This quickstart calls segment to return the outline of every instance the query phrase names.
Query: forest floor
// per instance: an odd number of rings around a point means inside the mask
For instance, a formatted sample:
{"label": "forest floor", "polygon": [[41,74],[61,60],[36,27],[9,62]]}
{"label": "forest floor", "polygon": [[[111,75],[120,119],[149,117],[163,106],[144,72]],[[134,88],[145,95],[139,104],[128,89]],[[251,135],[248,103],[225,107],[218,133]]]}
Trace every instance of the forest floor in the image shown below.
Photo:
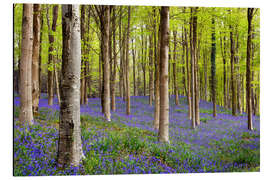
{"label": "forest floor", "polygon": [[195,129],[191,129],[191,123],[187,116],[188,108],[186,98],[180,95],[180,106],[175,106],[171,96],[170,105],[169,144],[158,143],[157,132],[153,129],[154,107],[148,104],[148,97],[131,97],[131,116],[125,115],[125,102],[120,98],[116,98],[116,112],[111,112],[112,118],[112,122],[104,122],[100,107],[100,99],[96,98],[90,98],[87,106],[81,106],[81,121],[83,150],[85,158],[79,167],[74,167],[64,170],[60,170],[56,168],[56,160],[58,140],[59,107],[55,98],[53,106],[48,106],[46,95],[42,94],[40,101],[39,113],[34,126],[19,126],[17,119],[19,112],[19,98],[15,96],[14,99],[14,176],[21,176],[50,175],[63,175],[108,174],[135,174],[178,173],[223,172],[241,172],[260,171],[260,116],[253,116],[254,131],[248,131],[247,126],[247,114],[232,116],[230,111],[218,106],[216,119],[212,117],[212,104],[201,100],[200,105],[200,112],[201,124]]}

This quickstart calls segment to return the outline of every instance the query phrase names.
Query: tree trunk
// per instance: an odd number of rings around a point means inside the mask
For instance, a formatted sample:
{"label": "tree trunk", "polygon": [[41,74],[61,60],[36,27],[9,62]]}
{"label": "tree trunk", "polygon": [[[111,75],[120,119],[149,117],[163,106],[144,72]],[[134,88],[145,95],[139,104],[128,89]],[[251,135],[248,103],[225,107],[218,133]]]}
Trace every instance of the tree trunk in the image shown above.
{"label": "tree trunk", "polygon": [[158,140],[161,142],[169,142],[169,106],[168,85],[168,65],[169,35],[169,7],[161,7],[160,16],[160,33],[161,37],[160,42],[160,112],[159,129],[159,133]]}
{"label": "tree trunk", "polygon": [[248,123],[248,128],[249,130],[253,130],[252,116],[252,112],[251,95],[251,86],[250,69],[250,62],[251,50],[252,32],[252,19],[254,15],[254,8],[248,8],[247,16],[248,22],[248,31],[247,48],[247,54],[246,71],[246,85],[247,101],[247,105]]}
{"label": "tree trunk", "polygon": [[[41,69],[42,62],[42,58],[41,54],[42,50],[42,46],[41,43],[40,43],[39,54],[39,77],[38,76],[39,80],[38,79],[39,83],[39,99],[41,94],[42,88],[41,89],[42,85],[41,87],[42,83],[42,67]],[[42,8],[41,7],[40,18],[40,38],[39,42],[40,42],[42,42],[43,26],[44,25],[43,18]]]}
{"label": "tree trunk", "polygon": [[213,17],[212,18],[212,38],[211,55],[211,86],[213,107],[213,117],[216,117],[216,46],[215,29],[215,21]]}
{"label": "tree trunk", "polygon": [[145,67],[144,52],[144,48],[147,47],[146,43],[144,47],[144,41],[143,30],[143,26],[141,27],[141,31],[142,35],[141,33],[142,48],[141,56],[142,62],[141,64],[143,73],[143,88],[144,96],[146,96],[146,76]]}
{"label": "tree trunk", "polygon": [[130,6],[128,6],[128,25],[127,29],[126,46],[126,64],[125,62],[126,68],[126,114],[129,115],[130,115],[130,94],[129,77],[129,42],[130,20]]}
{"label": "tree trunk", "polygon": [[227,100],[226,83],[227,78],[226,75],[226,38],[224,34],[223,44],[222,41],[222,37],[220,32],[220,43],[221,53],[223,61],[223,94],[224,92],[223,96],[224,100],[223,98],[224,103],[223,101],[224,105],[223,103],[225,110],[227,107]]}
{"label": "tree trunk", "polygon": [[136,56],[136,42],[133,38],[132,41],[132,49],[133,63],[133,95],[136,96],[136,90],[137,92],[136,83],[136,60],[135,62]]}
{"label": "tree trunk", "polygon": [[236,36],[236,41],[237,39],[236,46],[236,54],[235,58],[236,70],[236,79],[237,101],[237,108],[239,113],[242,114],[241,96],[241,90],[240,73],[240,66],[239,49],[239,33],[237,29]]}
{"label": "tree trunk", "polygon": [[31,79],[32,73],[31,74],[32,68],[32,59],[33,37],[33,4],[23,4],[22,30],[21,52],[20,69],[20,79],[19,83],[20,97],[20,109],[19,120],[22,124],[26,123],[32,125],[33,123],[32,99],[32,77]]}
{"label": "tree trunk", "polygon": [[113,8],[112,13],[113,11],[112,25],[112,29],[113,45],[113,64],[112,73],[111,90],[111,110],[114,111],[115,111],[116,108],[115,103],[115,87],[116,71],[117,62],[116,45],[116,38],[115,31],[116,33],[115,18],[116,20],[115,8]]}
{"label": "tree trunk", "polygon": [[91,14],[90,11],[90,7],[88,7],[88,20],[86,25],[87,27],[87,32],[88,34],[86,38],[86,43],[87,41],[86,48],[86,55],[87,57],[85,63],[86,68],[85,73],[85,88],[84,92],[85,90],[84,98],[85,104],[88,104],[88,95],[89,97],[91,92],[90,81],[90,76],[91,78],[89,63],[90,59],[89,58],[90,47],[90,43],[87,42],[90,42],[90,33],[91,35],[90,28],[90,18]]}
{"label": "tree trunk", "polygon": [[159,69],[160,61],[159,63],[160,57],[160,29],[158,32],[158,43],[157,41],[157,37],[156,28],[157,24],[156,19],[156,10],[154,6],[153,10],[154,16],[154,40],[155,64],[155,104],[154,115],[154,119],[153,126],[154,124],[154,129],[157,130],[159,129],[159,122],[160,104],[160,94],[159,88],[160,80]]}
{"label": "tree trunk", "polygon": [[79,10],[79,5],[62,5],[62,34],[63,38],[62,61],[62,70],[61,89],[60,87],[62,101],[60,107],[59,137],[58,146],[57,163],[59,168],[65,168],[71,166],[79,166],[79,164],[84,155],[83,155],[81,138],[80,117],[80,69],[81,61],[80,63],[81,53],[80,31]]}
{"label": "tree trunk", "polygon": [[82,45],[81,50],[81,75],[80,84],[81,82],[80,91],[80,103],[83,105],[85,105],[85,90],[86,82],[85,78],[86,72],[85,74],[86,68],[85,69],[86,55],[86,47],[85,30],[85,5],[81,5],[81,38]]}
{"label": "tree trunk", "polygon": [[[56,64],[58,60],[58,59],[56,59],[56,62],[54,64],[54,77],[56,89],[56,92],[59,106],[61,103],[60,93],[59,80],[58,71],[56,65]],[[57,50],[57,58],[58,58],[58,48]]]}
{"label": "tree trunk", "polygon": [[231,88],[232,96],[231,100],[232,106],[232,115],[235,116],[236,116],[236,99],[235,82],[234,69],[235,49],[235,45],[233,33],[233,29],[232,25],[228,25],[230,26],[230,35],[231,51]]}
{"label": "tree trunk", "polygon": [[191,125],[194,130],[195,128],[196,123],[195,118],[195,66],[194,68],[195,64],[195,46],[196,46],[193,42],[193,37],[194,39],[193,32],[193,20],[194,22],[193,13],[193,8],[191,8],[190,26],[190,42],[191,60],[191,97],[192,101],[191,110],[192,118]]}
{"label": "tree trunk", "polygon": [[207,93],[207,75],[208,77],[207,72],[207,67],[208,67],[207,63],[208,59],[208,55],[206,55],[207,53],[206,49],[204,52],[204,58],[203,56],[204,62],[204,100],[207,101],[208,94]]}
{"label": "tree trunk", "polygon": [[199,97],[199,93],[198,70],[199,72],[198,68],[199,50],[197,47],[197,9],[199,8],[195,7],[194,9],[193,22],[193,29],[192,27],[193,33],[193,47],[194,65],[194,99],[195,107],[194,111],[195,115],[195,123],[196,125],[200,125],[200,120],[199,105],[199,101],[200,101]]}
{"label": "tree trunk", "polygon": [[119,14],[120,12],[119,19],[119,46],[121,46],[120,49],[120,65],[119,80],[119,89],[120,97],[123,98],[123,79],[122,81],[123,77],[123,68],[122,70],[123,64],[123,50],[122,35],[121,30],[122,32],[122,24],[121,26],[122,18],[122,6],[120,6],[120,8],[119,12],[120,10]]}
{"label": "tree trunk", "polygon": [[110,78],[109,59],[109,42],[110,16],[110,7],[105,5],[101,7],[102,9],[103,14],[100,14],[101,27],[102,55],[102,61],[104,65],[103,72],[104,76],[103,80],[104,92],[104,117],[106,121],[111,121],[110,108]]}
{"label": "tree trunk", "polygon": [[36,116],[38,112],[39,98],[39,69],[40,63],[39,65],[40,41],[40,13],[41,9],[39,4],[34,4],[33,24],[33,38],[32,65],[32,107],[33,115]]}
{"label": "tree trunk", "polygon": [[[187,94],[188,110],[188,116],[191,121],[192,117],[192,112],[191,108],[192,110],[191,94],[191,81],[189,65],[189,51],[188,44],[187,29],[188,28],[184,27],[185,44],[186,60],[186,64],[187,80]],[[184,14],[185,12],[185,7],[184,9]]]}
{"label": "tree trunk", "polygon": [[174,42],[174,46],[173,61],[173,79],[174,87],[175,101],[175,105],[178,106],[179,104],[178,89],[177,80],[177,76],[176,61],[177,61],[176,56],[176,50],[177,40],[176,42],[177,31],[173,31]]}
{"label": "tree trunk", "polygon": [[154,87],[153,72],[154,67],[153,66],[153,46],[152,35],[153,34],[149,35],[149,105],[152,106],[152,104],[154,96]]}

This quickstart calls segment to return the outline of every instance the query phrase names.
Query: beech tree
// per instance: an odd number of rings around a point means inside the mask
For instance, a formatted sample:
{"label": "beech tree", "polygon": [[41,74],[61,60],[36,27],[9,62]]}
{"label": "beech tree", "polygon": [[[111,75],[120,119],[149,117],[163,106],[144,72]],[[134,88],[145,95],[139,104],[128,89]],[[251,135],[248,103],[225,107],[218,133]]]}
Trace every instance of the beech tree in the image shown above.
{"label": "beech tree", "polygon": [[248,30],[247,47],[246,65],[246,89],[247,97],[246,95],[247,101],[247,105],[248,123],[248,128],[249,130],[253,130],[252,117],[252,109],[251,92],[251,79],[250,66],[251,50],[252,32],[252,21],[254,14],[254,8],[248,8],[247,12],[248,26]]}
{"label": "beech tree", "polygon": [[176,56],[177,40],[176,42],[177,31],[173,31],[174,46],[173,55],[173,79],[174,87],[175,101],[175,105],[178,106],[179,104],[178,90],[177,79],[177,74],[176,76],[177,72],[176,65],[177,58],[176,60]]}
{"label": "beech tree", "polygon": [[130,92],[129,75],[129,43],[130,27],[130,12],[131,14],[130,5],[128,8],[128,25],[127,29],[126,46],[126,60],[125,64],[126,66],[125,70],[126,74],[125,73],[126,77],[126,106],[126,114],[129,115],[130,115]]}
{"label": "beech tree", "polygon": [[62,75],[60,92],[61,94],[60,117],[59,126],[59,135],[58,148],[57,161],[58,167],[63,168],[69,167],[71,165],[78,166],[83,156],[81,136],[80,117],[80,81],[81,59],[81,51],[80,32],[80,28],[79,5],[62,5],[62,34],[63,38],[62,61]]}
{"label": "beech tree", "polygon": [[86,86],[86,52],[87,52],[86,45],[86,32],[85,28],[86,20],[85,16],[86,14],[85,9],[86,9],[85,5],[82,5],[81,8],[81,19],[80,17],[81,23],[80,22],[81,28],[81,39],[82,43],[81,54],[82,55],[81,59],[81,68],[82,68],[80,84],[81,84],[80,89],[80,103],[84,105],[86,104],[85,97],[86,89],[85,85]]}
{"label": "beech tree", "polygon": [[211,87],[213,107],[213,117],[216,117],[216,61],[215,63],[216,55],[216,50],[215,33],[215,21],[213,17],[212,19],[212,38],[211,55]]}
{"label": "beech tree", "polygon": [[[156,17],[157,17],[156,13],[156,9],[154,6],[153,10],[154,18],[154,26],[155,32],[154,38],[155,50],[155,90],[155,103],[154,116],[154,120],[153,125],[154,123],[154,129],[158,130],[159,128],[160,109],[160,90],[159,92],[160,86],[160,49],[160,25],[159,28],[158,33],[157,32],[156,29],[157,24]],[[157,38],[157,34],[158,34],[158,40]]]}
{"label": "beech tree", "polygon": [[110,106],[110,71],[109,66],[110,68],[109,61],[109,39],[110,19],[110,6],[103,5],[105,6],[95,6],[96,11],[99,17],[100,22],[101,38],[101,56],[103,67],[103,81],[102,86],[104,87],[102,91],[103,99],[103,103],[102,101],[103,107],[103,111],[105,120],[110,121],[111,121]]}
{"label": "beech tree", "polygon": [[32,60],[33,38],[33,4],[23,4],[22,30],[21,52],[20,69],[19,94],[20,92],[20,105],[19,122],[24,123],[32,125],[33,123],[32,99],[32,77],[31,79],[32,73]]}
{"label": "beech tree", "polygon": [[169,7],[163,7],[165,6],[161,7],[160,16],[160,109],[159,130],[159,134],[158,138],[160,142],[169,142],[169,105],[168,84],[168,61],[169,41]]}
{"label": "beech tree", "polygon": [[38,112],[39,98],[40,92],[39,94],[40,89],[39,85],[40,78],[39,80],[40,67],[39,69],[40,64],[39,60],[40,48],[40,30],[41,26],[40,21],[40,15],[41,11],[40,4],[34,4],[33,24],[33,42],[32,61],[32,103],[33,115],[36,115]]}

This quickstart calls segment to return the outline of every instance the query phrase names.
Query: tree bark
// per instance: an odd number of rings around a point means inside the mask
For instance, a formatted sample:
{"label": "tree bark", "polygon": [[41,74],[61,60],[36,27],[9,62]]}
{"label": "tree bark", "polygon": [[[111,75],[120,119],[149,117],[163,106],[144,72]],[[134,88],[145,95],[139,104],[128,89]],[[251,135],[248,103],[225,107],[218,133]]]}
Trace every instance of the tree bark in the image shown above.
{"label": "tree bark", "polygon": [[133,95],[136,96],[137,89],[136,86],[136,42],[133,38],[132,41],[132,49],[133,63]]}
{"label": "tree bark", "polygon": [[110,106],[110,78],[109,59],[109,42],[110,16],[110,7],[105,5],[103,6],[101,6],[101,11],[105,13],[100,14],[101,28],[101,34],[102,54],[102,61],[104,65],[103,72],[104,76],[103,80],[104,92],[104,117],[106,121],[111,121]]}
{"label": "tree bark", "polygon": [[192,118],[191,125],[194,130],[196,125],[195,114],[195,66],[195,49],[195,45],[193,41],[194,36],[193,35],[193,20],[194,22],[193,13],[193,8],[191,8],[190,26],[190,43],[191,61],[191,101],[191,110]]}
{"label": "tree bark", "polygon": [[155,55],[155,104],[154,115],[154,119],[153,126],[154,124],[154,129],[157,130],[159,129],[159,122],[160,104],[160,93],[159,89],[160,79],[159,69],[160,64],[159,59],[160,61],[160,30],[159,28],[158,35],[158,43],[157,40],[157,35],[156,28],[157,24],[156,17],[156,10],[154,6],[153,10],[154,16],[154,43],[155,51],[154,49]]}
{"label": "tree bark", "polygon": [[152,35],[153,34],[149,35],[149,105],[152,106],[152,104],[154,96],[154,87],[153,72],[154,67],[153,66],[154,62],[153,61],[153,44]]}
{"label": "tree bark", "polygon": [[215,21],[213,16],[212,18],[212,38],[211,55],[211,87],[212,95],[213,111],[213,117],[216,117],[216,46],[215,29]]}
{"label": "tree bark", "polygon": [[254,15],[254,8],[248,8],[247,14],[248,24],[248,31],[247,48],[247,54],[246,71],[246,85],[247,101],[247,105],[248,123],[248,128],[249,130],[253,130],[252,116],[252,112],[251,95],[251,85],[250,68],[250,62],[251,50],[252,32],[252,19]]}
{"label": "tree bark", "polygon": [[112,29],[113,45],[113,50],[112,48],[113,54],[113,63],[110,64],[113,64],[112,72],[111,89],[111,110],[114,111],[115,111],[116,108],[115,103],[115,87],[116,71],[117,62],[116,45],[116,34],[115,36],[116,28],[115,22],[116,16],[115,11],[115,7],[113,7],[112,12],[113,12],[112,25]]}
{"label": "tree bark", "polygon": [[241,74],[240,71],[240,65],[239,48],[239,34],[238,29],[237,27],[236,36],[236,52],[235,61],[236,67],[235,69],[237,74],[236,75],[236,86],[237,90],[236,88],[237,94],[237,108],[239,113],[242,114],[241,96],[241,89],[240,74]]}
{"label": "tree bark", "polygon": [[197,48],[197,11],[198,7],[196,7],[194,8],[193,21],[193,29],[192,27],[193,33],[193,47],[194,65],[194,95],[195,101],[194,99],[195,107],[195,123],[196,125],[200,125],[200,121],[199,104],[199,100],[200,102],[199,95],[199,80],[198,75],[199,69],[198,65],[199,53],[199,48]]}
{"label": "tree bark", "polygon": [[147,43],[144,44],[143,28],[143,26],[141,27],[141,31],[142,35],[141,33],[142,48],[141,56],[142,62],[141,64],[143,73],[143,88],[144,96],[146,96],[146,72],[145,67],[146,69],[145,64],[144,49],[144,48],[148,46],[146,45]]}
{"label": "tree bark", "polygon": [[19,83],[20,101],[20,108],[19,121],[23,124],[27,124],[32,125],[33,123],[32,99],[32,77],[31,79],[32,73],[31,74],[32,68],[32,59],[33,37],[33,4],[23,4],[22,30],[21,52],[20,69],[20,79]]}
{"label": "tree bark", "polygon": [[235,45],[233,29],[232,25],[229,25],[230,29],[230,37],[231,49],[230,47],[231,53],[231,88],[232,96],[231,100],[232,106],[232,115],[235,116],[236,116],[236,97],[235,84],[234,67],[235,61],[234,63],[235,55]]}
{"label": "tree bark", "polygon": [[[190,75],[189,60],[189,51],[188,44],[187,29],[188,28],[184,27],[185,44],[186,60],[186,64],[187,80],[187,93],[188,109],[188,116],[191,121],[192,118],[192,110],[191,93],[191,79]],[[185,7],[184,9],[184,14],[185,12]]]}
{"label": "tree bark", "polygon": [[161,142],[169,142],[169,106],[168,85],[168,65],[169,35],[169,7],[161,7],[160,16],[160,33],[161,37],[160,42],[160,112],[159,129],[159,133],[158,140]]}
{"label": "tree bark", "polygon": [[128,6],[128,25],[127,29],[126,46],[126,64],[125,62],[126,68],[126,72],[125,70],[126,74],[126,114],[129,115],[130,115],[130,94],[129,77],[129,41],[130,25],[130,6]]}
{"label": "tree bark", "polygon": [[85,96],[86,76],[86,72],[85,74],[86,69],[85,64],[86,66],[86,47],[85,30],[85,5],[81,5],[81,25],[81,40],[82,44],[81,51],[81,75],[80,84],[81,82],[80,91],[80,102],[83,106],[84,105],[86,104],[85,100]]}
{"label": "tree bark", "polygon": [[[38,79],[39,83],[39,99],[41,94],[42,88],[42,67],[41,69],[42,62],[42,58],[41,54],[42,50],[42,46],[40,42],[39,55],[39,78],[38,76],[39,80]],[[41,4],[40,20],[40,40],[38,41],[42,42],[43,36],[42,38],[43,31],[43,27],[44,23],[43,18],[43,12],[42,14],[43,8],[41,7],[43,7]]]}
{"label": "tree bark", "polygon": [[62,70],[61,89],[60,87],[62,101],[60,107],[59,137],[58,146],[57,163],[59,168],[65,168],[71,166],[79,166],[80,161],[84,157],[82,149],[81,135],[80,120],[80,69],[81,61],[80,63],[81,53],[80,30],[79,9],[79,5],[62,5],[62,34],[63,38],[62,61]]}
{"label": "tree bark", "polygon": [[178,89],[177,80],[177,76],[176,61],[177,61],[176,56],[177,40],[176,42],[177,31],[173,31],[174,45],[173,61],[173,79],[174,87],[175,101],[175,105],[178,106],[179,104]]}
{"label": "tree bark", "polygon": [[39,69],[40,63],[39,65],[40,41],[40,27],[41,29],[40,22],[40,14],[41,9],[39,4],[34,4],[33,24],[33,38],[32,65],[32,109],[34,117],[38,113],[39,97]]}
{"label": "tree bark", "polygon": [[224,105],[223,103],[225,110],[227,107],[227,99],[226,84],[227,77],[226,76],[227,72],[226,74],[226,38],[224,34],[223,41],[222,43],[222,37],[220,32],[220,43],[221,53],[223,61],[223,94],[224,92],[223,97],[223,101]]}

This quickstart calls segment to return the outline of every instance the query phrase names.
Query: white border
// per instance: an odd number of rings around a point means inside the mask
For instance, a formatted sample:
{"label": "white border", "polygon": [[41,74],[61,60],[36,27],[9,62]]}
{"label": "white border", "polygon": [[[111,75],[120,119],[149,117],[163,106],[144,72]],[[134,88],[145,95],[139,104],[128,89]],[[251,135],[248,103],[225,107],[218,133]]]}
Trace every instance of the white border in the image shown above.
{"label": "white border", "polygon": [[[90,176],[84,176],[44,177],[33,177],[36,179],[88,179],[103,179],[107,178],[120,180],[123,179],[136,179],[140,178],[147,179],[151,178],[160,179],[164,179],[168,178],[173,179],[185,178],[190,179],[208,179],[206,180],[217,179],[265,179],[270,175],[269,172],[269,131],[270,126],[269,111],[270,106],[268,102],[270,99],[269,90],[269,67],[270,69],[269,46],[270,40],[269,36],[270,30],[269,28],[270,8],[268,0],[162,0],[111,0],[102,0],[98,1],[90,0],[51,0],[43,1],[45,0],[31,1],[27,0],[21,1],[15,0],[9,1],[4,0],[1,4],[0,8],[1,16],[1,66],[1,83],[2,83],[0,96],[1,104],[1,146],[1,164],[0,168],[1,172],[0,177],[4,179],[23,179],[19,177],[12,177],[12,108],[13,104],[12,99],[13,94],[12,89],[12,66],[13,68],[12,59],[13,48],[12,37],[12,23],[13,16],[12,7],[13,3],[42,3],[69,4],[73,3],[80,4],[100,4],[133,5],[159,5],[180,6],[227,7],[254,7],[261,8],[261,87],[260,92],[261,90],[261,173],[222,173],[188,174],[151,175],[130,175]],[[28,180],[31,177],[27,177]]]}

